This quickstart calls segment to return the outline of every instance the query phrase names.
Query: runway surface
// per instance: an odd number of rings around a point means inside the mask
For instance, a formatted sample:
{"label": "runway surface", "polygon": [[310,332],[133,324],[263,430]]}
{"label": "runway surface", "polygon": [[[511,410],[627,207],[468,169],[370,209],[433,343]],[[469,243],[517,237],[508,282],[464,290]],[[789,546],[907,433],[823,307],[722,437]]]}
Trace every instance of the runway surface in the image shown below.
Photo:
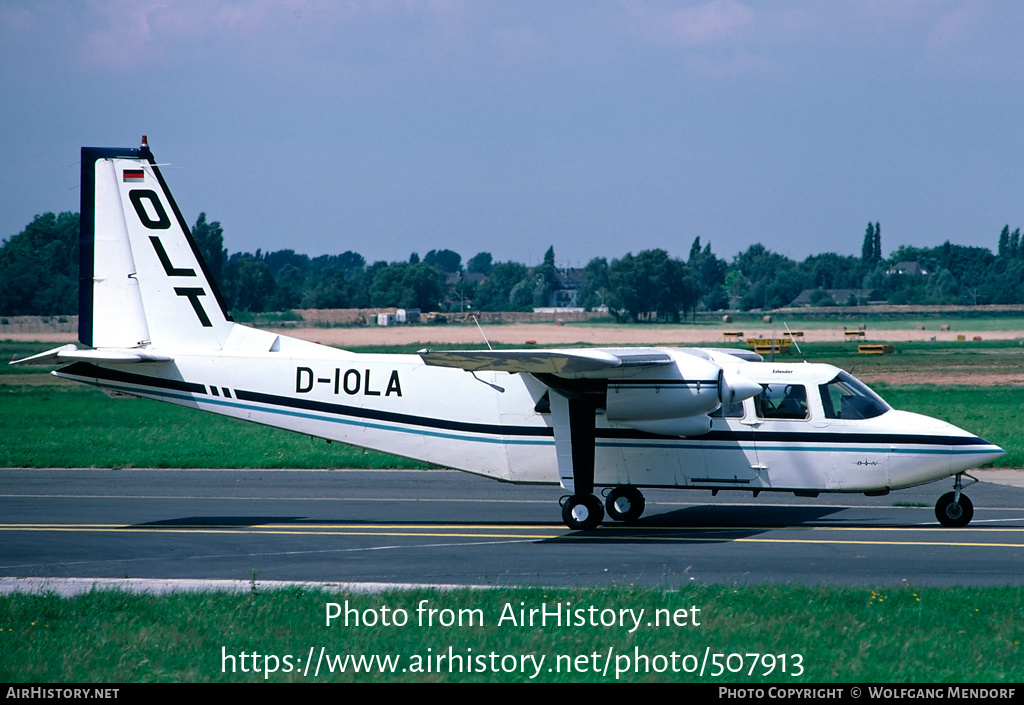
{"label": "runway surface", "polygon": [[561,523],[557,487],[517,487],[451,471],[353,471],[0,469],[0,577],[46,577],[273,580],[446,585],[627,585],[674,586],[689,582],[895,585],[1024,585],[1024,488],[981,482],[965,490],[975,504],[975,519],[968,529],[940,529],[931,509],[937,497],[951,489],[953,479],[872,499],[857,495],[823,495],[814,499],[764,493],[754,500],[748,493],[650,490],[645,516],[631,527],[609,523],[592,532],[571,532]]}

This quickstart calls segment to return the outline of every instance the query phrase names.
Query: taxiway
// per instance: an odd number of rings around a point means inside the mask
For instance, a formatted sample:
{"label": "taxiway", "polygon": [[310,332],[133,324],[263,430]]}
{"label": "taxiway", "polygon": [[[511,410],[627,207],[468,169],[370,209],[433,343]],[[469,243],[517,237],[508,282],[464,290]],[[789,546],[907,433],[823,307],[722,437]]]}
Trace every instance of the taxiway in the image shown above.
{"label": "taxiway", "polygon": [[452,471],[394,471],[1,469],[0,480],[0,577],[123,578],[300,581],[358,584],[495,585],[625,585],[674,586],[688,582],[898,585],[1024,585],[1024,488],[981,482],[967,489],[977,509],[972,525],[964,529],[941,529],[931,506],[953,480],[872,498],[855,495],[822,495],[814,499],[764,493],[755,499],[744,493],[650,490],[646,515],[634,526],[607,524],[592,532],[571,532],[560,522],[557,487],[516,487]]}

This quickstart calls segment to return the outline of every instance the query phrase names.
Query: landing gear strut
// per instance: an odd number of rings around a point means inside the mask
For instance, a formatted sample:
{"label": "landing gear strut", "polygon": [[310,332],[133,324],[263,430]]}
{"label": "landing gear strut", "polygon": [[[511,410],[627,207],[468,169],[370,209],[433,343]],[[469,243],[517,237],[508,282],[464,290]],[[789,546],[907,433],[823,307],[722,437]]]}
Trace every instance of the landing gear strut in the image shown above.
{"label": "landing gear strut", "polygon": [[551,394],[552,412],[555,418],[555,441],[562,486],[573,493],[560,499],[563,521],[570,530],[592,530],[597,528],[604,519],[604,510],[601,500],[594,495],[595,446],[596,440],[595,419],[597,408],[595,402],[582,395],[564,396],[560,394]]}
{"label": "landing gear strut", "polygon": [[941,525],[948,528],[959,528],[966,527],[973,517],[974,510],[973,504],[966,494],[962,494],[961,474],[957,474],[955,480],[954,491],[946,493],[940,497],[935,506],[935,515]]}
{"label": "landing gear strut", "polygon": [[645,500],[643,495],[636,487],[623,485],[615,487],[607,495],[605,501],[605,509],[609,517],[616,521],[631,522],[640,518],[645,508]]}

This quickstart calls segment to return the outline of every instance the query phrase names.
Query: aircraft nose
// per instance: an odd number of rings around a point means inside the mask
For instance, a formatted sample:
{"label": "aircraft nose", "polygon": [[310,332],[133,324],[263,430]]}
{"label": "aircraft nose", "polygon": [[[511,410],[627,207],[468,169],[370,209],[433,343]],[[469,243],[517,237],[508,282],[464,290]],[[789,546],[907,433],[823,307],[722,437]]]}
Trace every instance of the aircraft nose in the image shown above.
{"label": "aircraft nose", "polygon": [[986,445],[988,449],[987,452],[991,454],[991,459],[997,458],[1005,454],[1006,452],[1003,448],[997,445],[979,438],[982,444]]}
{"label": "aircraft nose", "polygon": [[968,470],[990,462],[1004,455],[1006,451],[1002,448],[979,437],[966,436],[958,445],[952,446],[953,456],[951,460],[952,471],[963,470]]}
{"label": "aircraft nose", "polygon": [[[928,472],[940,472],[944,475],[960,473],[989,463],[1005,454],[1004,449],[946,421],[910,412],[893,410],[876,419],[891,429],[905,429],[910,433],[904,437],[908,445],[890,453],[890,469],[894,475],[913,465],[913,472],[925,467]],[[936,462],[927,461],[928,456]]]}

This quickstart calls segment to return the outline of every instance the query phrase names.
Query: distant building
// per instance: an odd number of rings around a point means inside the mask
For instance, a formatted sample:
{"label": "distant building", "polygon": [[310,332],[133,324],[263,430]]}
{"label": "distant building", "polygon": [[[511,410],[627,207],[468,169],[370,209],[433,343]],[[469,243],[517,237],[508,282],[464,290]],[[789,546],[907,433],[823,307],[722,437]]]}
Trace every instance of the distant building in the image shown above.
{"label": "distant building", "polygon": [[804,289],[789,305],[795,307],[863,305],[887,303],[876,289]]}
{"label": "distant building", "polygon": [[896,275],[920,277],[926,277],[930,273],[925,269],[916,261],[899,262],[891,266],[887,271],[887,275]]}
{"label": "distant building", "polygon": [[548,308],[563,309],[571,308],[575,309],[579,308],[579,291],[588,279],[583,268],[566,268],[557,270],[558,287],[549,295]]}
{"label": "distant building", "polygon": [[397,309],[395,316],[395,322],[400,323],[416,323],[420,322],[421,316],[421,309]]}

